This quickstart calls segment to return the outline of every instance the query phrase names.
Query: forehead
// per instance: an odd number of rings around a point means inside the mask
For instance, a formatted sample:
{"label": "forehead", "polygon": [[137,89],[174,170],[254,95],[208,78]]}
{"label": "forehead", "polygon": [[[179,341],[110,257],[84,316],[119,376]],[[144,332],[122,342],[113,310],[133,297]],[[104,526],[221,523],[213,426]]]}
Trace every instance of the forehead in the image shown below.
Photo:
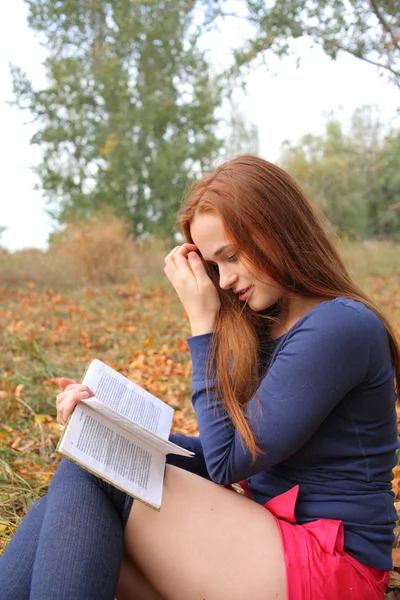
{"label": "forehead", "polygon": [[190,226],[190,230],[193,241],[198,247],[203,256],[207,254],[212,254],[214,250],[224,244],[228,244],[231,241],[224,227],[222,219],[216,213],[200,213],[195,216]]}

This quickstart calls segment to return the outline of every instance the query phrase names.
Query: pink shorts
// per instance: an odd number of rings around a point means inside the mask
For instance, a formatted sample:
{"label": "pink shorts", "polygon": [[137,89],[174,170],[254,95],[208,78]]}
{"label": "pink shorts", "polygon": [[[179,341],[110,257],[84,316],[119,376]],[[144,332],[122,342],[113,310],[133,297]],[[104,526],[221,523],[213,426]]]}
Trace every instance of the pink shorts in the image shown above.
{"label": "pink shorts", "polygon": [[[275,517],[280,531],[284,550],[287,576],[288,600],[370,600],[383,600],[385,591],[389,584],[389,572],[380,570],[364,565],[344,551],[344,531],[342,521],[322,519],[301,525],[296,525],[295,510],[299,486],[295,486],[286,492],[270,500],[264,505]],[[239,484],[243,488],[245,496],[250,497],[249,489],[245,480]]]}

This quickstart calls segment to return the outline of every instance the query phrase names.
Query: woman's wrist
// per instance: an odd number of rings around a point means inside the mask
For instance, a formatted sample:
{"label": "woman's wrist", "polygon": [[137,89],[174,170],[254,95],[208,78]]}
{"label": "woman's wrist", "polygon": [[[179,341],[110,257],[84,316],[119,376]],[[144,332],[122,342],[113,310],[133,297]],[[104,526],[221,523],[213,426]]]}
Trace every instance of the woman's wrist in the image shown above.
{"label": "woman's wrist", "polygon": [[211,318],[193,319],[189,319],[192,336],[202,335],[203,334],[212,333],[214,330],[215,317]]}

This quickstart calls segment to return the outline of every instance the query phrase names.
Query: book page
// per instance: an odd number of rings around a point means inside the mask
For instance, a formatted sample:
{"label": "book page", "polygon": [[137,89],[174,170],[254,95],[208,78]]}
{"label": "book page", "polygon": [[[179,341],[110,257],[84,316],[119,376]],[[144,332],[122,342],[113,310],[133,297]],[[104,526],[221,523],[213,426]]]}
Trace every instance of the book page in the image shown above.
{"label": "book page", "polygon": [[82,399],[81,402],[103,415],[108,419],[127,431],[143,442],[151,446],[156,450],[165,454],[171,453],[189,457],[194,456],[194,453],[160,437],[153,433],[148,431],[142,427],[135,424],[120,415],[96,398],[90,398],[88,399]]}
{"label": "book page", "polygon": [[57,449],[61,453],[95,474],[124,491],[147,504],[159,510],[161,503],[165,466],[166,461],[165,456],[139,440],[133,439],[131,435],[116,424],[111,422],[88,406],[79,403],[70,419]]}
{"label": "book page", "polygon": [[172,408],[101,361],[95,359],[90,364],[82,382],[88,386],[99,400],[116,412],[148,430],[167,440],[171,429],[174,410]]}

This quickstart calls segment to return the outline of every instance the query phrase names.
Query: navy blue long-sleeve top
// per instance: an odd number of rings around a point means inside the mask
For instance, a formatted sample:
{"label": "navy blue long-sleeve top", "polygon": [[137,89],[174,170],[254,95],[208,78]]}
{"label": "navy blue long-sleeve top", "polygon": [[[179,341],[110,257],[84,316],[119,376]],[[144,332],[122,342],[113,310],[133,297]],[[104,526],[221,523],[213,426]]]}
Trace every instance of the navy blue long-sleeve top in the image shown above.
{"label": "navy blue long-sleeve top", "polygon": [[263,453],[258,454],[254,464],[249,451],[242,443],[221,401],[206,378],[206,367],[212,334],[199,335],[188,339],[192,362],[192,401],[198,420],[199,438],[173,433],[170,440],[195,452],[195,459],[185,459],[169,456],[168,462],[182,466],[219,484],[230,484],[247,478],[252,499],[261,504],[299,484],[299,492],[296,508],[296,521],[302,523],[322,518],[343,520],[345,535],[345,550],[362,563],[380,569],[390,569],[394,524],[397,518],[391,485],[392,469],[396,465],[398,442],[395,407],[394,368],[391,360],[387,332],[379,318],[363,304],[346,298],[337,298],[322,303],[301,318],[286,334],[275,340],[266,340],[262,352],[262,362],[265,374],[255,397],[249,400],[245,410],[249,424]]}

